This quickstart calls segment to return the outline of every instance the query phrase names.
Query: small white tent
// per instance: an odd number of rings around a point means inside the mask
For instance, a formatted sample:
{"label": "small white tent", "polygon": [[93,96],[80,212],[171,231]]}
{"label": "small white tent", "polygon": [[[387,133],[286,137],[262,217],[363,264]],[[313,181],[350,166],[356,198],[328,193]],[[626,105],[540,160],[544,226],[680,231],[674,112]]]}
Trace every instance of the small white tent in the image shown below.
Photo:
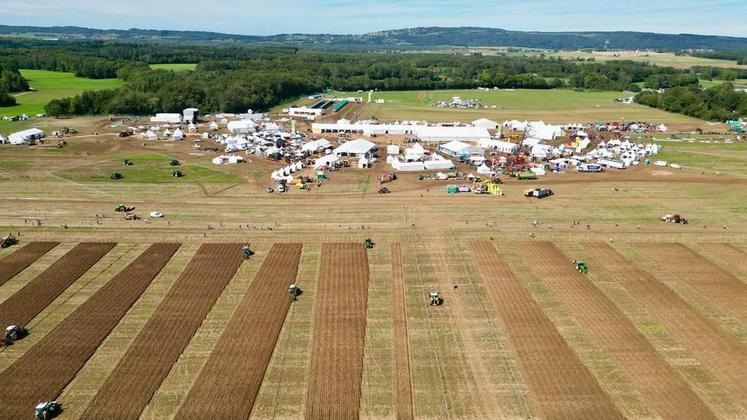
{"label": "small white tent", "polygon": [[347,142],[336,148],[333,152],[335,156],[354,156],[360,158],[371,156],[376,151],[376,145],[369,141],[361,138],[359,139]]}
{"label": "small white tent", "polygon": [[484,118],[482,118],[472,122],[472,125],[475,127],[490,129],[495,129],[498,127],[498,123],[494,121]]}

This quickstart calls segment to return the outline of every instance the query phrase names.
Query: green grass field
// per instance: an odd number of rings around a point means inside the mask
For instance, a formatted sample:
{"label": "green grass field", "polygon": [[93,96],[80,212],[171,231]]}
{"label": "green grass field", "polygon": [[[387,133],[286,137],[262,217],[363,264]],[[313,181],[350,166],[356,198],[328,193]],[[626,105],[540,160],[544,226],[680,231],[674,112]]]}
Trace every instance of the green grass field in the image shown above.
{"label": "green grass field", "polygon": [[[708,88],[722,84],[724,82],[720,80],[705,80],[701,79],[699,82],[701,87]],[[731,82],[735,88],[747,89],[747,79],[738,79]]]}
{"label": "green grass field", "polygon": [[[232,183],[242,182],[241,178],[233,174],[194,164],[185,164],[173,167],[169,164],[172,158],[161,154],[146,153],[132,156],[122,156],[99,162],[95,165],[91,165],[60,171],[56,175],[69,180],[81,183],[99,183],[103,182],[118,183],[192,183],[197,182],[209,184]],[[171,176],[171,169],[179,169],[185,175],[179,178]],[[123,175],[121,180],[110,180],[110,174],[115,171]],[[130,159],[133,163],[132,167],[123,164],[123,159]]]}
{"label": "green grass field", "polygon": [[44,112],[44,106],[51,100],[76,95],[87,90],[95,90],[114,89],[120,87],[123,82],[118,79],[101,79],[97,80],[78,77],[71,73],[56,72],[41,70],[20,70],[22,76],[28,80],[29,84],[35,91],[16,94],[17,105],[10,107],[0,107],[0,116],[13,116],[23,114],[33,116]]}
{"label": "green grass field", "polygon": [[656,160],[663,160],[681,165],[686,169],[699,171],[716,172],[738,176],[747,176],[747,144],[743,141],[728,144],[722,143],[684,142],[669,142],[665,141],[657,143],[663,145],[663,151],[656,156]]}
{"label": "green grass field", "polygon": [[155,70],[160,70],[181,71],[192,71],[196,69],[197,64],[193,63],[173,63],[169,64],[151,64],[150,67]]}
{"label": "green grass field", "polygon": [[[370,103],[353,119],[364,119],[375,118],[382,121],[411,120],[444,121],[471,121],[483,117],[501,121],[509,119],[530,120],[542,120],[546,122],[559,123],[634,120],[654,122],[661,122],[682,126],[700,126],[704,121],[634,104],[621,104],[613,99],[629,96],[629,93],[604,91],[576,91],[568,89],[540,90],[525,89],[481,91],[475,90],[411,91],[376,92],[373,99],[384,99],[384,104]],[[462,109],[440,108],[432,106],[435,102],[449,100],[456,95],[464,99],[478,99],[488,109]],[[336,92],[328,96],[362,96],[367,100],[367,93],[356,93]],[[296,103],[305,104],[312,101],[300,98]]]}
{"label": "green grass field", "polygon": [[690,56],[686,55],[680,56],[670,53],[619,51],[600,52],[598,51],[593,52],[581,51],[560,51],[558,52],[545,52],[545,55],[551,57],[558,57],[566,59],[583,59],[594,58],[595,61],[602,62],[616,60],[629,60],[649,63],[654,65],[681,68],[688,68],[694,66],[707,66],[731,68],[747,68],[745,65],[737,65],[736,61],[704,58]]}

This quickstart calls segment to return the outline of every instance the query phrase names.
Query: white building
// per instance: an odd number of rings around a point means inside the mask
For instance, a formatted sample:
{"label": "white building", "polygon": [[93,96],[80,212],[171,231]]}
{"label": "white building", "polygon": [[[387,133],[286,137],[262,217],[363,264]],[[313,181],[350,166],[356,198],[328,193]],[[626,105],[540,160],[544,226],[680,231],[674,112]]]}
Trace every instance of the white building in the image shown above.
{"label": "white building", "polygon": [[10,134],[8,140],[10,144],[18,145],[29,144],[45,137],[44,131],[34,128],[33,128]]}
{"label": "white building", "polygon": [[376,151],[376,145],[368,140],[362,139],[359,139],[347,142],[334,149],[333,154],[336,156],[348,156],[360,158],[365,158],[373,156]]}
{"label": "white building", "polygon": [[159,113],[154,116],[150,118],[150,121],[154,123],[180,124],[182,121],[182,114],[176,113]]}
{"label": "white building", "polygon": [[312,131],[317,134],[324,133],[348,133],[361,134],[369,136],[378,135],[411,135],[416,136],[421,140],[425,142],[447,142],[456,140],[461,141],[476,141],[482,139],[489,139],[491,136],[487,129],[478,127],[459,127],[433,126],[414,124],[399,124],[345,123],[341,120],[336,123],[316,123],[312,124]]}
{"label": "white building", "polygon": [[288,115],[296,117],[302,117],[308,120],[315,120],[323,115],[324,110],[320,108],[298,107],[292,107],[288,109]]}

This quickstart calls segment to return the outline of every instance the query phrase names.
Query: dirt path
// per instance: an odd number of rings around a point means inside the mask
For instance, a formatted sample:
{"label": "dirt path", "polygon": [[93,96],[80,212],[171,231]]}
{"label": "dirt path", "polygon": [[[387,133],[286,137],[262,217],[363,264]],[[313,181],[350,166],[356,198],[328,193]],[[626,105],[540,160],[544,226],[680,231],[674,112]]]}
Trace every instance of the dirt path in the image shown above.
{"label": "dirt path", "polygon": [[743,323],[747,323],[747,284],[741,281],[733,275],[718,267],[686,246],[678,243],[660,244],[641,244],[634,247],[644,252],[645,257],[659,264],[698,293],[717,305]]}
{"label": "dirt path", "polygon": [[58,242],[32,242],[0,260],[0,287],[9,280],[28,267],[46,253],[59,244]]}
{"label": "dirt path", "polygon": [[412,388],[410,374],[410,359],[407,323],[407,317],[401,247],[399,243],[393,243],[391,247],[392,269],[392,291],[395,310],[394,316],[395,362],[396,414],[399,420],[413,419],[412,400]]}
{"label": "dirt path", "polygon": [[107,380],[100,388],[82,417],[88,419],[116,418],[121,419],[137,419],[140,414],[189,342],[211,308],[241,264],[240,244],[203,244],[136,338]]}
{"label": "dirt path", "polygon": [[549,419],[603,419],[623,418],[610,399],[560,335],[553,324],[489,242],[473,241],[469,245],[493,307],[507,329],[521,365],[521,369],[533,394],[542,417]]}
{"label": "dirt path", "polygon": [[102,257],[114,247],[115,243],[80,243],[24,287],[0,305],[0,325],[5,326],[13,324],[25,325],[44,309],[68,287],[99,261]]}
{"label": "dirt path", "polygon": [[44,399],[55,399],[83,366],[135,301],[158,274],[178,248],[179,244],[154,244],[110,281],[46,336],[34,347],[0,375],[0,392],[5,402],[0,405],[0,418],[23,418],[37,401]]}
{"label": "dirt path", "polygon": [[657,413],[664,418],[671,419],[695,418],[702,419],[715,419],[716,417],[689,385],[657,352],[630,320],[623,315],[611,300],[589,281],[588,277],[578,273],[568,257],[549,242],[518,243],[517,247],[530,270],[547,285],[552,292],[585,329],[595,342],[611,357],[634,387],[638,390]]}
{"label": "dirt path", "polygon": [[699,245],[714,255],[719,259],[725,262],[730,267],[747,276],[747,253],[730,244],[724,243],[701,243]]}
{"label": "dirt path", "polygon": [[366,321],[367,297],[369,271],[366,250],[362,244],[342,243],[325,243],[322,248],[317,299],[315,311],[312,358],[305,419],[334,420],[356,419],[359,415]]}
{"label": "dirt path", "polygon": [[232,316],[179,412],[176,418],[223,419],[248,418],[291,303],[287,291],[288,285],[295,281],[302,248],[301,244],[274,244],[246,292],[242,301]]}
{"label": "dirt path", "polygon": [[640,268],[633,262],[604,243],[586,243],[582,246],[588,253],[590,266],[604,276],[622,285],[633,298],[639,302],[661,322],[674,339],[686,347],[731,394],[747,409],[747,371],[742,367],[747,366],[747,347],[691,306],[671,289]]}

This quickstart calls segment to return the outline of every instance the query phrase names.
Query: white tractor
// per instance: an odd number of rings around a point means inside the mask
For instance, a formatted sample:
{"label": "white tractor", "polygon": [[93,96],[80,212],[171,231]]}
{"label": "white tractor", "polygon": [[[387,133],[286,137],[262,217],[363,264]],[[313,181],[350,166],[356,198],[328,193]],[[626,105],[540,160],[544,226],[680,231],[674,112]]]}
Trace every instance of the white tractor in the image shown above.
{"label": "white tractor", "polygon": [[61,411],[61,405],[55,401],[45,401],[37,404],[35,408],[35,418],[38,420],[46,420],[51,419],[57,416]]}

